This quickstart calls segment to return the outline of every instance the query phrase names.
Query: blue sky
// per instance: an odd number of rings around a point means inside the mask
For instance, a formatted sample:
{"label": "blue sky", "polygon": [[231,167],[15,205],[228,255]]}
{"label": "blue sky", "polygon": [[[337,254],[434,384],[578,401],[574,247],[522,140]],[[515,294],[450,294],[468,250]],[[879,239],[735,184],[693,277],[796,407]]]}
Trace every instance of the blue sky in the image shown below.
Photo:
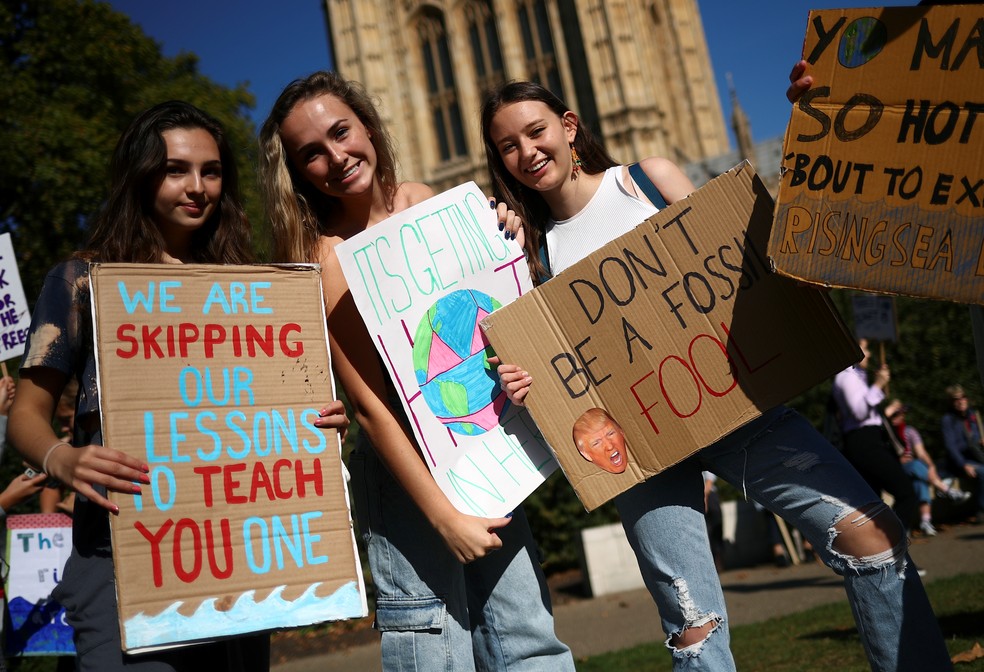
{"label": "blue sky", "polygon": [[[283,87],[292,79],[331,65],[322,3],[315,0],[284,0],[274,3],[264,0],[172,0],[166,3],[149,0],[112,0],[110,4],[124,13],[161,44],[166,55],[173,56],[185,50],[199,55],[201,72],[220,83],[231,85],[246,82],[257,101],[253,116],[258,127]],[[809,9],[902,5],[913,5],[915,0],[902,2],[774,0],[743,2],[735,0],[698,0],[718,87],[726,117],[730,118],[726,73],[730,72],[756,141],[783,135],[790,110],[784,96],[789,70],[800,55]]]}

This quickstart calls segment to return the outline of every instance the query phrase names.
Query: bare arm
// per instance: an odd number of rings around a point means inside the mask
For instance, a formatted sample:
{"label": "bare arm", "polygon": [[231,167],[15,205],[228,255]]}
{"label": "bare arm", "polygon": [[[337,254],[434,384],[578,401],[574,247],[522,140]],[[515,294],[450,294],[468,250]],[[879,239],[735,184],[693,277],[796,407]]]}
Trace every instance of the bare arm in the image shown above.
{"label": "bare arm", "polygon": [[486,519],[467,515],[457,511],[436,483],[415,444],[387,402],[386,377],[381,367],[373,344],[349,291],[337,257],[329,243],[323,242],[321,260],[333,367],[353,406],[356,419],[369,438],[382,462],[442,537],[450,550],[462,562],[469,562],[501,547],[502,543],[494,530],[509,523],[509,518]]}
{"label": "bare arm", "polygon": [[660,192],[669,205],[686,197],[695,190],[694,185],[678,166],[670,160],[658,157],[650,157],[639,162],[640,166]]}
{"label": "bare arm", "polygon": [[49,475],[113,513],[118,513],[118,507],[92,487],[100,485],[111,491],[133,494],[140,491],[138,483],[149,483],[148,464],[117,450],[103,446],[93,445],[73,447],[62,441],[54,432],[51,421],[56,404],[67,382],[67,376],[58,370],[45,367],[33,367],[23,371],[16,398],[10,412],[7,436],[28,462],[38,467],[46,466]]}
{"label": "bare arm", "polygon": [[14,478],[0,494],[0,505],[4,512],[8,512],[14,506],[24,501],[44,488],[44,483],[48,477],[44,474],[39,474],[32,477],[25,474],[20,474]]}

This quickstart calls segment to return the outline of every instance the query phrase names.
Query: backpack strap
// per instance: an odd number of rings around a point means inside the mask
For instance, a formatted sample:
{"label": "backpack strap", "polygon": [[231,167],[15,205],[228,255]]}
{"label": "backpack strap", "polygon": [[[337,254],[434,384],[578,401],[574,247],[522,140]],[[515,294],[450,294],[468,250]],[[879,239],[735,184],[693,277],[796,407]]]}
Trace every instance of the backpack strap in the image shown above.
{"label": "backpack strap", "polygon": [[553,277],[550,269],[549,254],[547,246],[546,231],[542,231],[540,236],[539,247],[539,257],[544,269],[544,273],[538,278],[538,284],[542,284]]}
{"label": "backpack strap", "polygon": [[639,163],[635,163],[628,166],[629,175],[652,203],[660,210],[665,209],[668,205],[665,199],[642,168]]}

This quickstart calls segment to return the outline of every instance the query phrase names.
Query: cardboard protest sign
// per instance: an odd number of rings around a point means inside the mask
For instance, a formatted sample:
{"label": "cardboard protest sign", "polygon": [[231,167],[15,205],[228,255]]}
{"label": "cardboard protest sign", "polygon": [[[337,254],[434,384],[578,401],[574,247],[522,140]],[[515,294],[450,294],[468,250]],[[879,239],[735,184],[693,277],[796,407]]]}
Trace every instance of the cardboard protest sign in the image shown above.
{"label": "cardboard protest sign", "polygon": [[521,365],[534,379],[526,403],[583,504],[590,510],[637,483],[661,471],[859,359],[859,351],[824,293],[770,273],[765,254],[774,202],[747,162],[715,179],[483,321],[485,332],[502,359]]}
{"label": "cardboard protest sign", "polygon": [[466,183],[427,200],[370,228],[334,248],[353,298],[395,386],[426,461],[437,483],[458,510],[472,515],[496,517],[510,512],[557,467],[528,413],[511,405],[500,387],[496,369],[487,363],[487,342],[477,323],[486,315],[531,289],[531,282],[523,253],[514,241],[506,241],[497,228],[495,213],[475,183]]}
{"label": "cardboard protest sign", "polygon": [[30,314],[19,272],[10,233],[0,234],[0,362],[22,355],[25,349],[27,334],[31,320]]}
{"label": "cardboard protest sign", "polygon": [[775,222],[768,253],[779,273],[813,282],[897,294],[984,304],[984,158],[984,5],[812,11],[803,50],[815,83],[793,109],[785,139],[784,156]]}
{"label": "cardboard protest sign", "polygon": [[5,588],[9,617],[9,628],[5,634],[4,653],[9,656],[24,655],[70,655],[75,653],[72,628],[65,621],[65,609],[50,597],[52,591],[59,582],[72,547],[72,520],[68,515],[58,513],[7,516],[7,564],[9,568]]}
{"label": "cardboard protest sign", "polygon": [[852,297],[852,309],[854,321],[854,333],[857,338],[861,338],[880,341],[897,341],[897,328],[894,297],[888,296],[880,296],[865,294],[860,294]]}
{"label": "cardboard protest sign", "polygon": [[334,397],[319,272],[317,266],[251,266],[96,264],[90,270],[104,443],[138,457],[150,466],[150,483],[137,495],[112,495],[121,512],[110,518],[123,647],[127,651],[366,615],[367,606],[342,471],[338,433],[314,426],[320,408]]}

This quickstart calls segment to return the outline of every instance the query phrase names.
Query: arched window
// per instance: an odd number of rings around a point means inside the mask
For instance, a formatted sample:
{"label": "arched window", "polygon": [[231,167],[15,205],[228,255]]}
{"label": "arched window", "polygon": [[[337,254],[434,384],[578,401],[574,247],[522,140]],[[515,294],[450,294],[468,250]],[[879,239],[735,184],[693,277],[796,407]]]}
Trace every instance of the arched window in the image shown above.
{"label": "arched window", "polygon": [[464,11],[465,21],[468,27],[468,36],[474,63],[479,91],[488,91],[504,81],[504,66],[494,17],[488,0],[473,0],[467,4]]}
{"label": "arched window", "polygon": [[418,22],[418,30],[427,80],[429,107],[441,160],[446,161],[466,155],[467,151],[457,92],[455,85],[452,63],[444,21],[440,13],[434,10],[425,10]]}
{"label": "arched window", "polygon": [[564,94],[557,63],[557,59],[545,0],[523,0],[518,3],[519,22],[522,33],[527,70],[531,79],[546,87],[563,100]]}

